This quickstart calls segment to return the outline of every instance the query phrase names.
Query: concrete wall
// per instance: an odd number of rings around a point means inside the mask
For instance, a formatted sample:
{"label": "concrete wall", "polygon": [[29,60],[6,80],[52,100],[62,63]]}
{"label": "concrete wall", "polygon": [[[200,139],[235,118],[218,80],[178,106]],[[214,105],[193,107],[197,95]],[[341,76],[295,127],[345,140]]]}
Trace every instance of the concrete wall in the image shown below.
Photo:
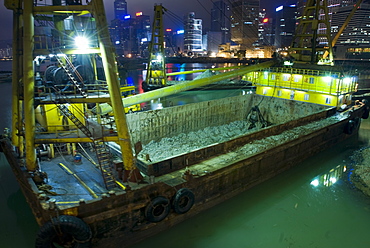
{"label": "concrete wall", "polygon": [[144,144],[146,144],[153,140],[157,141],[164,137],[168,137],[201,129],[212,126],[217,126],[227,124],[234,121],[244,120],[249,112],[252,106],[258,105],[264,117],[267,121],[275,124],[282,123],[318,112],[327,107],[317,105],[298,102],[269,97],[265,97],[256,95],[242,95],[233,97],[216,100],[178,106],[163,109],[140,112],[126,115],[133,143],[140,141]]}

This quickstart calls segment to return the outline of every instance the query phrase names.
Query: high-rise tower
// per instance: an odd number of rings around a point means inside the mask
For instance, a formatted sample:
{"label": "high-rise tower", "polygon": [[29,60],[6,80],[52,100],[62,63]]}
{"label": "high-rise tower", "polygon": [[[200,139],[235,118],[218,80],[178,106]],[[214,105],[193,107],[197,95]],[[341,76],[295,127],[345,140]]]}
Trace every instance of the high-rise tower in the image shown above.
{"label": "high-rise tower", "polygon": [[260,0],[236,0],[230,5],[232,6],[231,31],[232,41],[240,45],[241,50],[251,48],[253,44],[257,41],[258,37],[259,12],[259,6]]}
{"label": "high-rise tower", "polygon": [[195,14],[194,12],[190,12],[184,19],[184,51],[190,55],[202,51],[202,19],[197,19],[195,18]]}
{"label": "high-rise tower", "polygon": [[124,18],[127,14],[127,4],[126,0],[115,0],[114,3],[114,7],[115,19],[123,20]]}
{"label": "high-rise tower", "polygon": [[230,5],[223,0],[219,1],[217,1],[213,2],[213,6],[211,10],[211,31],[214,32],[221,32],[221,36],[222,38],[221,42],[223,43],[230,42],[231,34],[231,25],[230,21],[231,15]]}
{"label": "high-rise tower", "polygon": [[275,47],[280,48],[290,47],[296,27],[296,15],[297,9],[296,5],[289,5],[285,6],[283,5],[276,8],[276,16],[275,39]]}

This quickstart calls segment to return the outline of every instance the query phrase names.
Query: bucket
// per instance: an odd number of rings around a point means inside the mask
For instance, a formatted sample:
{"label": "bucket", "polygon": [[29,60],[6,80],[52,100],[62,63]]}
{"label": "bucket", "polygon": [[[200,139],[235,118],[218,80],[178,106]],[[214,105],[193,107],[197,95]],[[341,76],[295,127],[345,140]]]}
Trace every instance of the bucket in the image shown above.
{"label": "bucket", "polygon": [[80,154],[76,154],[74,157],[74,163],[81,163],[82,158]]}

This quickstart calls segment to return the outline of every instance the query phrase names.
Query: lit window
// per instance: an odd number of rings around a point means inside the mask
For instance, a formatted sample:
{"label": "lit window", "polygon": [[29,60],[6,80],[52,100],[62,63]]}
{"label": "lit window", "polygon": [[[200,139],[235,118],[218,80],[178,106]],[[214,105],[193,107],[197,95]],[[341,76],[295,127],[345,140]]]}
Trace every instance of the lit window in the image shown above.
{"label": "lit window", "polygon": [[282,96],[282,92],[283,91],[279,90],[278,89],[277,96]]}
{"label": "lit window", "polygon": [[309,77],[309,82],[310,84],[314,84],[314,78],[312,76],[310,79]]}
{"label": "lit window", "polygon": [[297,82],[295,83],[299,82],[302,77],[301,75],[295,75],[294,78],[294,82]]}
{"label": "lit window", "polygon": [[271,77],[272,80],[275,80],[276,79],[276,75],[274,74],[272,74]]}
{"label": "lit window", "polygon": [[309,94],[305,94],[304,96],[304,100],[307,100],[308,102],[309,98]]}

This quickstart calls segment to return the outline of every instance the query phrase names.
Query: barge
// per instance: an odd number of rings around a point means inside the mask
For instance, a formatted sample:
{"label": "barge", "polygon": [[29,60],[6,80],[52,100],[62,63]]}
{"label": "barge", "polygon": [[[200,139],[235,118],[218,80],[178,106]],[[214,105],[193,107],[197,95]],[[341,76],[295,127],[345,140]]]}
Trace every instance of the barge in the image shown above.
{"label": "barge", "polygon": [[[109,37],[102,0],[93,0],[84,6],[80,1],[55,1],[50,5],[37,6],[31,1],[5,0],[6,7],[14,10],[14,47],[13,66],[13,124],[10,132],[3,135],[0,144],[40,227],[35,243],[39,247],[127,247],[177,224],[285,171],[305,159],[357,133],[361,118],[368,116],[365,104],[351,105],[350,94],[355,90],[356,82],[355,78],[331,69],[322,74],[311,68],[305,69],[292,67],[288,70],[273,60],[183,84],[171,86],[123,99],[128,86],[119,81],[114,53]],[[250,94],[154,110],[137,112],[127,111],[130,106],[184,90],[197,87],[235,76],[244,75],[245,79],[254,83],[258,94]],[[92,38],[93,42],[82,49],[75,48],[70,38],[78,34]],[[41,32],[33,29],[34,18],[39,21],[52,22],[52,26]],[[39,65],[45,59],[55,62],[42,72]],[[99,75],[98,65],[102,61],[104,76]],[[112,110],[102,111],[102,104],[109,104]],[[48,31],[54,35],[51,43]],[[344,109],[338,112],[338,107],[345,105]],[[22,49],[23,55],[17,54]]]}

